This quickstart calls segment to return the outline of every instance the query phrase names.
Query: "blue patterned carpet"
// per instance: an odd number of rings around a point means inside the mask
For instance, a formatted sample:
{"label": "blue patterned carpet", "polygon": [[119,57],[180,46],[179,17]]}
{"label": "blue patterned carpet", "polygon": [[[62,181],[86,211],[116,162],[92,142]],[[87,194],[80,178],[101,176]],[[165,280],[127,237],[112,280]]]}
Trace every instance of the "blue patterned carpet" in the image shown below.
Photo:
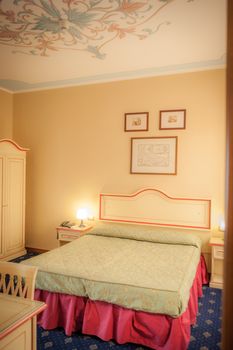
{"label": "blue patterned carpet", "polygon": [[[221,334],[221,305],[222,291],[218,289],[210,288],[207,286],[203,286],[203,297],[199,299],[199,312],[197,318],[197,324],[192,327],[191,332],[191,338],[188,350],[220,350]],[[119,345],[112,341],[108,342],[105,342],[95,337],[87,336],[80,334],[75,334],[71,337],[67,337],[64,333],[62,329],[58,329],[51,331],[47,331],[38,326],[37,349],[42,350],[48,349],[49,350],[130,350],[149,350],[146,347],[132,344]],[[28,255],[14,260],[16,262],[23,260],[32,256],[34,254],[26,254]],[[170,349],[173,350],[180,350],[178,349]]]}

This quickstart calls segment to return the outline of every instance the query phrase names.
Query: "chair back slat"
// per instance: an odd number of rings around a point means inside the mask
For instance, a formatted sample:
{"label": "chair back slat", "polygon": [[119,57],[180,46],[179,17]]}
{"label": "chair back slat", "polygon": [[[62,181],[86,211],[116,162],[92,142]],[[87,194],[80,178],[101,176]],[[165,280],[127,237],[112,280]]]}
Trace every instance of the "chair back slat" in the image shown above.
{"label": "chair back slat", "polygon": [[35,282],[37,271],[37,267],[32,266],[28,266],[16,263],[6,262],[0,262],[0,292],[8,294],[25,298],[33,299],[34,297]]}

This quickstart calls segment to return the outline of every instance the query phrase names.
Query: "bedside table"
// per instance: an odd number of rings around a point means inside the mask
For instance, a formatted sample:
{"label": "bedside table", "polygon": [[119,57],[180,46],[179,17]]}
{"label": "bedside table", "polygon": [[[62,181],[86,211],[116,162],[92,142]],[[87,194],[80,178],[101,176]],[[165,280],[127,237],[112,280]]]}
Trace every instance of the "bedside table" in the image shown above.
{"label": "bedside table", "polygon": [[224,240],[220,237],[212,237],[209,242],[209,244],[211,247],[211,274],[210,287],[214,288],[218,288],[222,289],[223,287],[223,273],[224,253]]}
{"label": "bedside table", "polygon": [[80,226],[74,226],[70,228],[60,226],[56,228],[57,234],[57,239],[59,243],[59,246],[61,246],[78,238],[79,238],[88,232],[92,227],[93,226],[78,227]]}

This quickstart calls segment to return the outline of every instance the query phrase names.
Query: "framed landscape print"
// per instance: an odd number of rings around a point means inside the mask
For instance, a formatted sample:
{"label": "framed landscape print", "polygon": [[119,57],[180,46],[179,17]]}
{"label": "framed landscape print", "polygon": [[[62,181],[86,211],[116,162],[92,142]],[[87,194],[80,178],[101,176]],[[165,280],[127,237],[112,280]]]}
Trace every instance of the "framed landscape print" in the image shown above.
{"label": "framed landscape print", "polygon": [[131,159],[130,174],[161,174],[176,175],[177,171],[177,136],[172,136],[170,137],[157,137],[135,138],[131,138]]}
{"label": "framed landscape print", "polygon": [[178,110],[162,110],[160,111],[159,128],[160,130],[177,129],[185,129],[186,127],[186,111],[185,109],[182,109]]}
{"label": "framed landscape print", "polygon": [[127,131],[148,131],[148,125],[149,113],[147,112],[136,112],[134,113],[125,113],[125,126],[124,130]]}

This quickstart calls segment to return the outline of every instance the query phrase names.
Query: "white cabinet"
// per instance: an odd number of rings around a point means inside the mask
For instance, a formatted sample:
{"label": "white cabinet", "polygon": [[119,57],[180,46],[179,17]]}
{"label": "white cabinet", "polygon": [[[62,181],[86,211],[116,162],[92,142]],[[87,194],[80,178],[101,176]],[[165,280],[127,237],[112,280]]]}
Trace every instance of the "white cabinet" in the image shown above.
{"label": "white cabinet", "polygon": [[88,226],[72,228],[62,227],[61,226],[56,228],[57,232],[57,237],[59,244],[59,246],[61,246],[78,238],[79,238],[88,232],[92,227],[93,226]]}
{"label": "white cabinet", "polygon": [[25,189],[26,167],[26,153],[27,149],[21,147],[11,140],[5,139],[0,141],[0,259],[5,260],[10,260],[25,253]]}
{"label": "white cabinet", "polygon": [[210,240],[209,244],[211,245],[211,274],[210,287],[214,288],[218,288],[222,289],[223,287],[223,274],[224,254],[224,241],[222,238],[218,237],[212,237]]}

